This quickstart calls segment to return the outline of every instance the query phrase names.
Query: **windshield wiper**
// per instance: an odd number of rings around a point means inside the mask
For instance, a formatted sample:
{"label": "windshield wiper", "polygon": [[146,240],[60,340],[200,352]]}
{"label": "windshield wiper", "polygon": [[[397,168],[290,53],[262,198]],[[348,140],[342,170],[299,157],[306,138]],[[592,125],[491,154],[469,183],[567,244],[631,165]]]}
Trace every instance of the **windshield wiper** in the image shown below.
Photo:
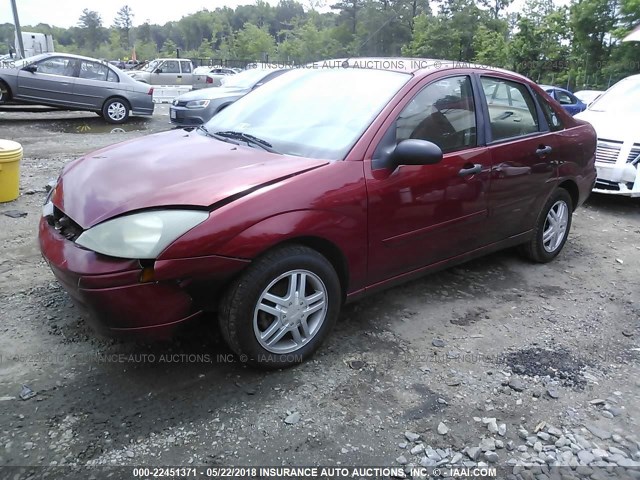
{"label": "windshield wiper", "polygon": [[245,141],[247,144],[259,146],[261,148],[271,153],[280,154],[277,150],[275,150],[271,144],[265,140],[261,139],[249,134],[243,132],[233,131],[220,131],[213,134],[207,133],[211,135]]}

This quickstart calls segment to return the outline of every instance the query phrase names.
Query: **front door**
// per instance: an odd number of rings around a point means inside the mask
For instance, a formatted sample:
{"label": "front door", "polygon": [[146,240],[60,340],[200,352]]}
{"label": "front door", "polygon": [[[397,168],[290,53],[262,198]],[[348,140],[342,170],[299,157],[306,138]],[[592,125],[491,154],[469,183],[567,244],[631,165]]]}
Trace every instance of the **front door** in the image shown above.
{"label": "front door", "polygon": [[74,58],[55,56],[46,58],[35,63],[36,71],[29,71],[24,69],[20,70],[17,81],[18,85],[16,98],[31,102],[51,105],[70,106],[74,105],[73,98],[73,88],[78,60]]}
{"label": "front door", "polygon": [[485,245],[489,242],[484,226],[487,220],[487,196],[491,163],[488,149],[480,145],[477,134],[478,119],[471,79],[466,74],[433,81],[420,90],[406,105],[389,128],[378,149],[392,148],[404,139],[424,139],[439,145],[445,154],[439,164],[418,166],[380,167],[376,164],[377,150],[372,160],[364,162],[367,179],[369,223],[369,284],[374,284],[428,265],[452,258]]}
{"label": "front door", "polygon": [[153,85],[175,85],[179,84],[178,79],[182,76],[178,60],[164,60],[157,68],[154,73],[151,74],[150,80]]}

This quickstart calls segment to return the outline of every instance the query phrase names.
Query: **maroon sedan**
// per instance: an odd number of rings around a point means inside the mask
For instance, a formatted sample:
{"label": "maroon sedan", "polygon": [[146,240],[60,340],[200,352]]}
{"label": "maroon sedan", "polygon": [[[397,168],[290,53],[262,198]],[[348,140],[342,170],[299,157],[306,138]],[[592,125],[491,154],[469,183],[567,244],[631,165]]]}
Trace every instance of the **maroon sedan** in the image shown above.
{"label": "maroon sedan", "polygon": [[285,367],[309,357],[327,336],[344,302],[505,247],[520,245],[523,253],[535,262],[548,262],[559,254],[568,236],[573,211],[587,199],[595,179],[594,156],[597,136],[591,126],[568,115],[530,80],[506,71],[412,59],[352,60],[291,71],[233,104],[197,130],[174,130],[105,148],[66,165],[47,202],[39,230],[41,250],[57,278],[77,302],[88,309],[96,326],[108,332],[162,336],[205,311],[217,311],[220,329],[231,348],[250,362],[268,367]]}

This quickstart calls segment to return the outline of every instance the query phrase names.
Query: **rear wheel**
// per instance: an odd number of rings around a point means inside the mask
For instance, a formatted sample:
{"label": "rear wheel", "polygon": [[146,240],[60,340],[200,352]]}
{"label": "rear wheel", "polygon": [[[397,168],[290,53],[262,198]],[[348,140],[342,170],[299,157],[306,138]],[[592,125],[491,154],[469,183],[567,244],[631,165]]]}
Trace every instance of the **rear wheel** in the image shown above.
{"label": "rear wheel", "polygon": [[548,262],[555,258],[561,251],[565,244],[571,227],[573,206],[571,197],[567,191],[561,188],[552,194],[541,211],[535,226],[532,239],[526,244],[522,245],[522,251],[526,257],[535,262],[544,263]]}
{"label": "rear wheel", "polygon": [[221,302],[219,321],[222,334],[229,345],[240,357],[241,361],[263,368],[285,368],[302,362],[316,350],[327,336],[338,316],[341,302],[341,293],[339,279],[331,263],[323,256],[314,250],[303,246],[288,246],[273,251],[255,261],[228,289]]}
{"label": "rear wheel", "polygon": [[128,120],[130,113],[130,108],[128,103],[126,100],[119,98],[113,98],[108,100],[107,100],[103,106],[102,113],[103,118],[108,122],[114,124],[120,124],[124,123]]}

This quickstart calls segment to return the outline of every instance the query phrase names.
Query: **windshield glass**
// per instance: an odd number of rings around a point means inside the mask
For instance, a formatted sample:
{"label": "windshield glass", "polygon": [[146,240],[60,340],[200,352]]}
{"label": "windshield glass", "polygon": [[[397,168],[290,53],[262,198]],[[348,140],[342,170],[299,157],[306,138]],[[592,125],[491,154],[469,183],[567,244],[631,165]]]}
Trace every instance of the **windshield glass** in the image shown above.
{"label": "windshield glass", "polygon": [[150,62],[140,70],[147,72],[151,72],[155,70],[158,66],[160,62],[156,60]]}
{"label": "windshield glass", "polygon": [[250,89],[270,72],[272,70],[258,69],[250,69],[224,79],[223,80],[223,86],[226,87],[244,89]]}
{"label": "windshield glass", "polygon": [[208,132],[232,131],[250,134],[268,142],[279,152],[290,155],[337,160],[342,159],[386,104],[411,77],[406,74],[388,71],[349,69],[350,70],[327,69],[323,70],[297,70],[286,73],[239,100],[212,118],[206,125]]}
{"label": "windshield glass", "polygon": [[636,113],[640,113],[640,76],[626,78],[617,83],[591,104],[589,110],[594,111]]}

